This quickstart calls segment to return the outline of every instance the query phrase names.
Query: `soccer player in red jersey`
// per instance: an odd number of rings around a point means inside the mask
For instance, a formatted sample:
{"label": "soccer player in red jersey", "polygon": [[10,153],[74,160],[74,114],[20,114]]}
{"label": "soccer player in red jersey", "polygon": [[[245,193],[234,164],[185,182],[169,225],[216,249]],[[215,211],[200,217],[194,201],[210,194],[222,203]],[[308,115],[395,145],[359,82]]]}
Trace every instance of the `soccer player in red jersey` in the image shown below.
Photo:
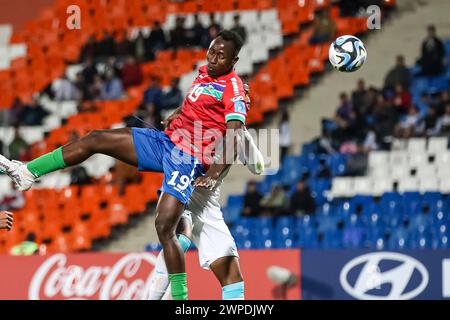
{"label": "soccer player in red jersey", "polygon": [[[138,167],[140,171],[164,172],[164,180],[156,210],[157,217],[155,223],[159,239],[162,245],[170,281],[172,295],[173,299],[188,299],[184,255],[176,234],[176,227],[182,214],[184,206],[188,201],[195,187],[213,188],[221,175],[233,163],[237,153],[237,132],[242,131],[246,117],[246,109],[245,94],[242,81],[234,71],[234,66],[238,60],[238,54],[243,44],[242,39],[235,32],[224,30],[212,41],[207,53],[207,65],[200,68],[199,74],[176,116],[164,132],[151,129],[131,128],[108,130],[96,130],[76,141],[57,149],[26,164],[0,156],[0,170],[5,172],[15,183],[19,190],[25,191],[31,188],[36,179],[48,173],[81,163],[96,153],[105,154]],[[215,158],[215,150],[219,141],[223,141],[223,151],[219,159]]]}

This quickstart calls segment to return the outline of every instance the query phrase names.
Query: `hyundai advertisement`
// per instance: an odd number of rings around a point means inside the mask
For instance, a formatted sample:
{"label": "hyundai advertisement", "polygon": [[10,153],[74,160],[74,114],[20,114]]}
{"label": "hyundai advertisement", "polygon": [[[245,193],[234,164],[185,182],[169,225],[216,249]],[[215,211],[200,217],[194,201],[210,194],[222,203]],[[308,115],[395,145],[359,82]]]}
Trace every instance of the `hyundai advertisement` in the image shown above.
{"label": "hyundai advertisement", "polygon": [[302,285],[302,299],[331,299],[392,300],[427,299],[450,299],[450,250],[426,250],[394,252],[390,251],[365,251],[351,250],[329,251],[302,250],[302,275],[301,279]]}

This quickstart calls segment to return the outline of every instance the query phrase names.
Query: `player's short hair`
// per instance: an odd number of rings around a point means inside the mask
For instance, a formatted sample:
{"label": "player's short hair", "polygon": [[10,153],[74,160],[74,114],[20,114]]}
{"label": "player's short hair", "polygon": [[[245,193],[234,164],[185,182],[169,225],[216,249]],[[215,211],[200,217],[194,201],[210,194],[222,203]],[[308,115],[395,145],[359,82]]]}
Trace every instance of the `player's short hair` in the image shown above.
{"label": "player's short hair", "polygon": [[235,32],[230,30],[223,30],[218,33],[217,37],[221,37],[224,40],[233,42],[233,44],[235,48],[235,55],[237,56],[239,53],[244,43],[244,42],[241,36]]}

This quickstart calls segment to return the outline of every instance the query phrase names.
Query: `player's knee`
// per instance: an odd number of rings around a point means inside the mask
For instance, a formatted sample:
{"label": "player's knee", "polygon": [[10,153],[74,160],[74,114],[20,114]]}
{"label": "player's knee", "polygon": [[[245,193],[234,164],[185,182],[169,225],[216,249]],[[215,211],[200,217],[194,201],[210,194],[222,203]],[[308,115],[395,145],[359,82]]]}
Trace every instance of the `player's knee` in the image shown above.
{"label": "player's knee", "polygon": [[93,152],[94,153],[102,151],[100,150],[99,150],[103,144],[104,139],[105,135],[105,130],[94,130],[90,132],[82,139],[85,147],[87,149]]}
{"label": "player's knee", "polygon": [[155,227],[160,241],[163,242],[168,240],[174,237],[175,235],[175,230],[173,226],[165,219],[161,218],[162,214],[158,214],[158,216],[155,222]]}

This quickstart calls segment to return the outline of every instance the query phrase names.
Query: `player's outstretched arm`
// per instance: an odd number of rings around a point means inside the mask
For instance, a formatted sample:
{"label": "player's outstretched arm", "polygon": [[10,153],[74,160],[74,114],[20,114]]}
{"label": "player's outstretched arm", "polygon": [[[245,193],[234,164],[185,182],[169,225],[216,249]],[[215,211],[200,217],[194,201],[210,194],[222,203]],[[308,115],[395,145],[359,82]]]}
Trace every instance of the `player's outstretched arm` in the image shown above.
{"label": "player's outstretched arm", "polygon": [[13,213],[6,211],[0,211],[0,229],[4,229],[8,230],[8,231],[12,229],[13,225]]}

